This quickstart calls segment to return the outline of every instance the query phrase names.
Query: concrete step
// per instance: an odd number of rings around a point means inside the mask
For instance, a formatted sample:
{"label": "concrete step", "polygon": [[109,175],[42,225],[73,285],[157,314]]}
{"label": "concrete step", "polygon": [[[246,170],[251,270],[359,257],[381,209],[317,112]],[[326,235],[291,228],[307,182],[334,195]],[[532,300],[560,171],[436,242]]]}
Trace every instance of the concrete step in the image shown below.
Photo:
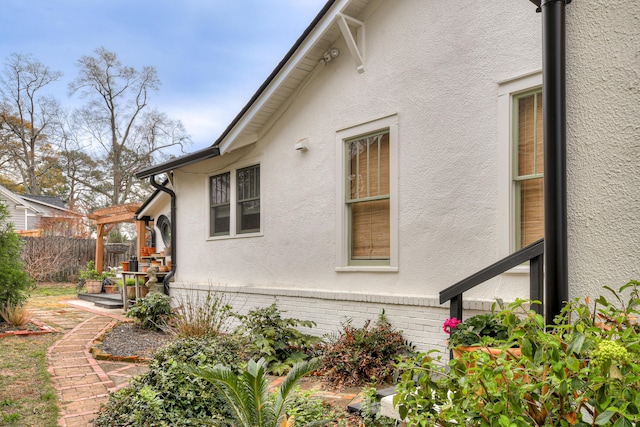
{"label": "concrete step", "polygon": [[110,309],[119,309],[123,307],[122,296],[118,293],[114,294],[110,294],[102,293],[98,294],[78,293],[77,295],[78,299],[93,302],[96,306],[105,308]]}
{"label": "concrete step", "polygon": [[[382,389],[377,390],[376,395],[376,400],[379,401],[385,397],[394,395],[395,386],[394,388],[393,386]],[[353,403],[347,406],[347,411],[350,413],[355,413],[359,414],[361,412],[362,406],[361,402],[356,402],[358,403]],[[372,411],[375,415],[379,407],[379,403],[375,403],[372,407]]]}

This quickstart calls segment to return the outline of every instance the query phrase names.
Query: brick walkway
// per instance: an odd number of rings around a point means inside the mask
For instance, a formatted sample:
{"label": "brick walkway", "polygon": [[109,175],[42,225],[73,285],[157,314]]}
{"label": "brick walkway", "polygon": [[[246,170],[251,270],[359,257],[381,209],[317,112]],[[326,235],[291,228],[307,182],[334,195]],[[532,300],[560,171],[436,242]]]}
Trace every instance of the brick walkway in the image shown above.
{"label": "brick walkway", "polygon": [[127,384],[132,376],[146,372],[146,366],[131,363],[102,361],[98,362],[92,356],[90,351],[93,341],[119,320],[125,320],[121,310],[109,310],[109,312],[80,305],[73,305],[78,301],[73,301],[63,308],[52,310],[32,309],[33,317],[63,332],[64,336],[48,349],[47,356],[48,367],[55,389],[57,390],[61,413],[58,425],[62,427],[85,427],[92,426],[92,422],[101,404],[107,401],[109,393]]}
{"label": "brick walkway", "polygon": [[[100,336],[115,323],[126,319],[122,310],[108,310],[96,308],[80,300],[72,300],[62,307],[51,309],[30,308],[33,317],[56,329],[65,335],[48,349],[47,356],[48,367],[54,386],[57,391],[61,413],[58,423],[59,427],[91,427],[100,405],[108,401],[108,394],[128,384],[131,378],[147,371],[146,365],[125,362],[97,361],[91,356],[90,349],[94,340]],[[334,404],[344,408],[355,399],[360,389],[347,389],[337,393],[319,390],[317,381],[312,378],[303,378],[299,385],[304,389],[314,388],[318,390],[315,394]],[[282,378],[272,380],[272,386],[276,386]]]}

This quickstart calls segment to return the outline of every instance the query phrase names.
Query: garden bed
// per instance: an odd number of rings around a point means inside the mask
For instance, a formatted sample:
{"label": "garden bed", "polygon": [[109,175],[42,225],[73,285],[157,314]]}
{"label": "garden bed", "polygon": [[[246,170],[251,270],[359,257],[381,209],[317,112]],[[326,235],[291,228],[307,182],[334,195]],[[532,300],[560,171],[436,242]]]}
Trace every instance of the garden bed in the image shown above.
{"label": "garden bed", "polygon": [[125,322],[116,325],[94,341],[91,351],[95,359],[100,360],[106,360],[132,362],[147,362],[153,353],[164,346],[171,340],[172,336],[166,333],[142,328],[137,324],[129,322]]}
{"label": "garden bed", "polygon": [[0,321],[0,338],[11,336],[20,336],[37,335],[58,332],[55,328],[49,326],[37,320],[33,319],[22,326],[17,326],[4,322]]}

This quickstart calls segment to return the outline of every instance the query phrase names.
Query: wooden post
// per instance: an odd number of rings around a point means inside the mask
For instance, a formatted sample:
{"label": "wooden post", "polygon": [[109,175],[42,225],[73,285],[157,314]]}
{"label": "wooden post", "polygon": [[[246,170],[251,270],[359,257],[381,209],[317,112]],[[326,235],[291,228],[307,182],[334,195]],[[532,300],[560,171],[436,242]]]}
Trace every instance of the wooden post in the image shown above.
{"label": "wooden post", "polygon": [[101,272],[103,268],[104,239],[104,234],[106,233],[104,224],[97,224],[96,247],[96,252],[95,267],[96,271]]}
{"label": "wooden post", "polygon": [[135,223],[136,227],[137,239],[137,243],[136,256],[140,261],[141,255],[141,250],[144,245],[145,247],[145,237],[146,233],[145,222],[141,220],[136,220]]}

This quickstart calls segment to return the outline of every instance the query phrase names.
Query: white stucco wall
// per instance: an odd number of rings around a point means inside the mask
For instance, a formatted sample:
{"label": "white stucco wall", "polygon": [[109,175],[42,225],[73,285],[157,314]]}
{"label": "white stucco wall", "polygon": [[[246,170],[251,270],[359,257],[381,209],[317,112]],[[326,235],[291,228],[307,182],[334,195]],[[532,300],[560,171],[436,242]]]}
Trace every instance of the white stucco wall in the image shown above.
{"label": "white stucco wall", "polygon": [[[269,131],[261,135],[256,144],[174,171],[178,218],[177,225],[178,268],[174,288],[209,286],[234,290],[243,295],[266,294],[289,300],[295,290],[306,291],[297,310],[289,303],[290,316],[305,318],[311,304],[323,304],[329,291],[351,308],[362,303],[372,319],[387,304],[391,322],[404,310],[410,336],[422,335],[421,345],[427,346],[444,340],[440,326],[448,311],[437,303],[438,292],[512,252],[510,173],[510,145],[498,137],[505,120],[498,117],[500,83],[541,69],[540,16],[527,1],[470,1],[454,5],[443,1],[407,0],[378,2],[366,20],[365,72],[360,74],[341,39],[336,45],[342,54],[319,71]],[[399,263],[397,272],[336,272],[336,191],[339,162],[336,158],[336,131],[392,115],[397,117],[399,137],[399,215],[398,219]],[[209,209],[208,179],[211,175],[260,162],[263,227],[261,236],[221,239],[208,239]],[[528,278],[525,268],[494,280],[466,295],[472,308],[482,307],[472,301],[490,301],[494,298],[528,297]],[[344,308],[325,320],[337,327],[350,308]],[[294,143],[308,137],[309,151],[294,151]],[[430,318],[425,326],[410,320]]]}
{"label": "white stucco wall", "polygon": [[567,116],[568,217],[569,280],[571,296],[599,295],[604,284],[616,289],[631,279],[640,279],[640,28],[640,3],[620,0],[594,0],[587,2],[574,2],[567,6]]}

